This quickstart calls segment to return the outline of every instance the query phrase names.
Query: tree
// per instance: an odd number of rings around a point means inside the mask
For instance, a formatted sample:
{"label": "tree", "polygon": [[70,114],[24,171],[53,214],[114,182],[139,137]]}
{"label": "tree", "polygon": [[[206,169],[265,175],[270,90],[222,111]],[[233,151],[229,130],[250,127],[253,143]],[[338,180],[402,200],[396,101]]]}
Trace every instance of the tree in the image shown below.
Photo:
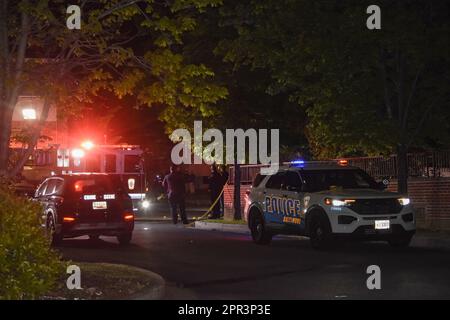
{"label": "tree", "polygon": [[[33,151],[51,105],[58,105],[60,113],[74,114],[82,104],[90,102],[92,96],[104,90],[109,90],[120,97],[134,95],[141,104],[149,105],[162,104],[172,111],[178,108],[197,110],[201,113],[207,112],[208,107],[226,96],[226,90],[212,82],[214,74],[203,65],[185,64],[181,52],[183,35],[195,28],[197,15],[210,6],[220,5],[221,0],[173,0],[160,3],[150,0],[125,1],[121,0],[80,1],[83,16],[81,30],[69,30],[66,26],[66,1],[23,0],[18,2],[2,1],[0,8],[0,110],[0,175],[10,178],[22,170],[23,165]],[[15,163],[9,163],[12,114],[18,98],[24,92],[43,97],[44,109],[38,122],[34,127],[33,137],[21,159]]]}
{"label": "tree", "polygon": [[366,28],[366,8],[372,3],[357,1],[281,1],[251,1],[240,5],[230,16],[240,36],[223,42],[229,53],[226,58],[237,66],[250,66],[253,70],[262,69],[269,70],[273,81],[266,89],[271,93],[287,92],[308,115],[307,133],[313,153],[319,158],[326,158],[353,155],[398,154],[398,164],[399,192],[407,192],[407,151],[412,147],[449,146],[449,100],[448,81],[449,59],[448,20],[449,4],[443,1],[382,1],[378,3],[382,12],[382,30],[370,30]]}
{"label": "tree", "polygon": [[[227,1],[218,8],[209,8],[199,19],[198,26],[195,31],[189,34],[186,38],[183,54],[190,63],[196,64],[203,62],[215,73],[217,81],[228,89],[228,98],[217,103],[217,107],[213,109],[209,118],[197,113],[180,113],[163,115],[165,121],[169,124],[168,128],[192,128],[194,120],[202,120],[204,128],[217,128],[225,132],[226,128],[259,129],[280,129],[280,144],[284,153],[280,159],[289,160],[295,150],[305,150],[307,143],[302,124],[305,118],[305,114],[286,93],[270,94],[265,90],[271,81],[270,73],[266,70],[253,70],[248,67],[235,68],[234,64],[226,60],[229,53],[227,46],[223,46],[223,42],[236,39],[240,35],[235,28],[236,22],[230,19],[230,14],[240,10],[242,1]],[[241,219],[240,178],[240,164],[235,162],[233,166],[235,170],[234,181],[234,219]]]}

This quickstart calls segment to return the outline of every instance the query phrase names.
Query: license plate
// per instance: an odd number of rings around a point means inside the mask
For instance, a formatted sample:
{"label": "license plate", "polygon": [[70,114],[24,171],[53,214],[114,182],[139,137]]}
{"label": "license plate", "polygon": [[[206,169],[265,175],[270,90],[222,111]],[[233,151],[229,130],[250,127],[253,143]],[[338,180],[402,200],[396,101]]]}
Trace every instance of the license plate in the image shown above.
{"label": "license plate", "polygon": [[388,220],[376,220],[375,223],[375,229],[378,230],[386,230],[390,228],[390,221]]}
{"label": "license plate", "polygon": [[100,201],[96,202],[93,202],[92,205],[94,210],[98,210],[107,209],[107,202],[105,201]]}

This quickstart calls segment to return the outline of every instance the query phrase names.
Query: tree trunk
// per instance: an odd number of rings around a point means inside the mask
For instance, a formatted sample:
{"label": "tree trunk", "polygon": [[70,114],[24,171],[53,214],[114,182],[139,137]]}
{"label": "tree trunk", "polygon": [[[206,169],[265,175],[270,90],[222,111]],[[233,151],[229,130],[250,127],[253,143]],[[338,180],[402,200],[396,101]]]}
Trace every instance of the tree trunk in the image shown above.
{"label": "tree trunk", "polygon": [[241,177],[240,164],[237,163],[237,159],[236,158],[234,165],[234,220],[241,220],[241,198],[240,191],[241,181]]}
{"label": "tree trunk", "polygon": [[7,1],[2,1],[0,4],[0,176],[4,175],[7,171],[7,163],[9,156],[9,137],[6,133],[10,131],[7,126],[8,122],[7,118],[8,118],[7,112],[8,110],[6,89],[7,83],[8,50],[7,23]]}
{"label": "tree trunk", "polygon": [[399,144],[397,148],[397,168],[398,188],[398,192],[406,194],[408,190],[408,184],[407,186],[408,176],[407,149],[406,145],[402,144]]}
{"label": "tree trunk", "polygon": [[[7,1],[0,1],[0,66],[2,69],[0,79],[0,176],[4,176],[8,175],[9,148],[10,142],[13,112],[16,105],[21,88],[20,82],[22,81],[23,67],[25,59],[30,29],[30,23],[28,13],[24,11],[21,14],[21,23],[20,34],[16,53],[13,58],[9,50],[7,18]],[[14,61],[14,69],[10,68]]]}
{"label": "tree trunk", "polygon": [[9,154],[10,154],[9,150],[11,130],[12,114],[13,113],[11,109],[8,105],[2,103],[0,107],[0,119],[1,123],[0,132],[0,175],[4,175],[7,173],[8,169]]}

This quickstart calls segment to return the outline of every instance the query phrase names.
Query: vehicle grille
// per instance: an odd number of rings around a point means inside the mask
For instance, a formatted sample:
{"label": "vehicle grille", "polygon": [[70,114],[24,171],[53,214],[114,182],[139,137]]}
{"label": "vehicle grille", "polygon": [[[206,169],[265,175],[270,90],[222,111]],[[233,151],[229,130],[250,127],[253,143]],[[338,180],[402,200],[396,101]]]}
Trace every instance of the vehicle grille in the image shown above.
{"label": "vehicle grille", "polygon": [[385,199],[358,199],[348,207],[353,211],[359,214],[364,215],[371,215],[399,213],[401,211],[402,207],[396,198],[389,198]]}

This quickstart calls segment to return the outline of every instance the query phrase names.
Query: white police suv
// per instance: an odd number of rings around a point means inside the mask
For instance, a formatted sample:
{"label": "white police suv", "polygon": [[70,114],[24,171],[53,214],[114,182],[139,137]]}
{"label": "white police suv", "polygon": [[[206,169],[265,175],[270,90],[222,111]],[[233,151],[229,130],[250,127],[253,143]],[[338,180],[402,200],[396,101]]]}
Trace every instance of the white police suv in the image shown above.
{"label": "white police suv", "polygon": [[385,240],[392,246],[402,247],[408,246],[415,232],[415,218],[414,211],[409,198],[397,193],[383,191],[385,187],[383,183],[378,183],[365,172],[359,168],[348,166],[345,161],[333,162],[314,162],[294,161],[290,165],[281,167],[276,174],[267,176],[259,175],[255,178],[251,189],[247,196],[247,203],[245,211],[246,218],[254,241],[259,244],[269,244],[274,234],[295,234],[309,237],[313,247],[318,249],[328,247],[333,244],[333,239],[344,238],[367,240]]}

